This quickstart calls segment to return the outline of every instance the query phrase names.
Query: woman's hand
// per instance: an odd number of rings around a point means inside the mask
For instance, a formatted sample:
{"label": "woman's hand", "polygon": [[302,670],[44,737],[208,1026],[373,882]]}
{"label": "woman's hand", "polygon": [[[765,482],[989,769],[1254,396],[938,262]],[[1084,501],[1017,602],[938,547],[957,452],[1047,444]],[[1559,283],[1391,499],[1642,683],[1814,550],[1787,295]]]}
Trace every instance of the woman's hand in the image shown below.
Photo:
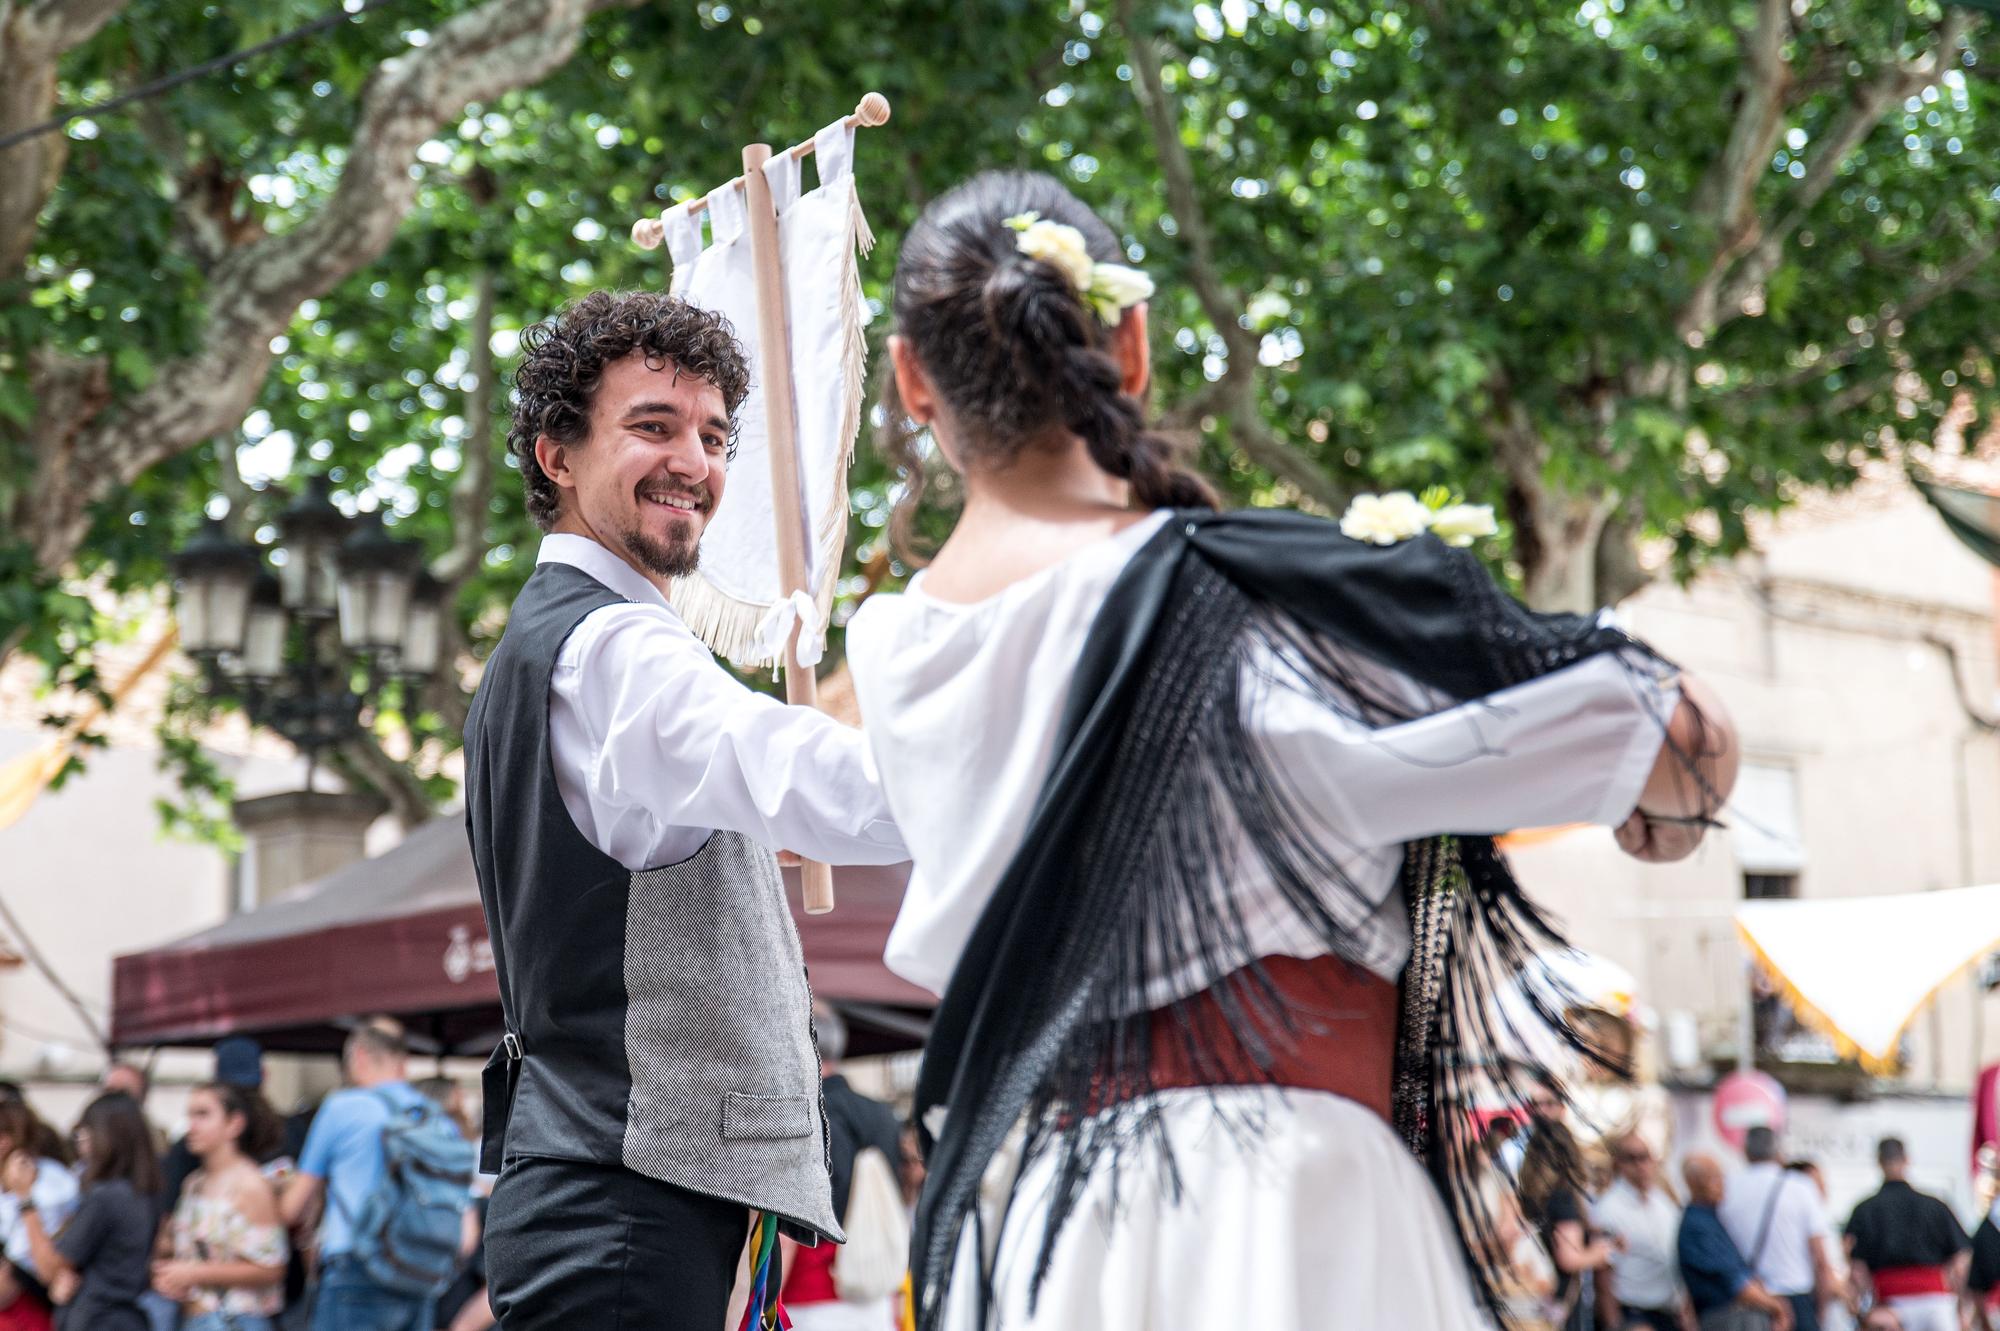
{"label": "woman's hand", "polygon": [[22,1151],[15,1151],[0,1169],[0,1186],[17,1198],[25,1200],[29,1198],[38,1175],[38,1167],[33,1157]]}
{"label": "woman's hand", "polygon": [[188,1298],[195,1283],[191,1268],[193,1264],[180,1261],[163,1261],[154,1264],[152,1275],[153,1288],[164,1296],[177,1302],[183,1302]]}
{"label": "woman's hand", "polygon": [[49,1284],[51,1302],[57,1306],[65,1306],[73,1300],[80,1287],[80,1275],[72,1268],[64,1267]]}
{"label": "woman's hand", "polygon": [[1707,828],[1703,822],[1658,818],[1636,809],[1614,832],[1617,845],[1628,854],[1645,862],[1666,863],[1686,858],[1699,846]]}

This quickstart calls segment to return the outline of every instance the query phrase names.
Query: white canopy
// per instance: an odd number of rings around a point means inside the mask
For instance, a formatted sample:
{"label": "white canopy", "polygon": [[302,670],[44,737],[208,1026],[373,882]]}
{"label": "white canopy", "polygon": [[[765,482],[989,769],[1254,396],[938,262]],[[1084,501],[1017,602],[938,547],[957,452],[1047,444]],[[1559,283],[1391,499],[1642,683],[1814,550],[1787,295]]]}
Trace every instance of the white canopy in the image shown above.
{"label": "white canopy", "polygon": [[1870,1072],[1892,1071],[1898,1042],[1927,1000],[2000,944],[2000,884],[1931,892],[1805,901],[1774,900],[1747,902],[1734,914],[1740,938],[1769,976],[1781,988],[1801,1020],[1832,1039],[1843,1054],[1857,1058]]}

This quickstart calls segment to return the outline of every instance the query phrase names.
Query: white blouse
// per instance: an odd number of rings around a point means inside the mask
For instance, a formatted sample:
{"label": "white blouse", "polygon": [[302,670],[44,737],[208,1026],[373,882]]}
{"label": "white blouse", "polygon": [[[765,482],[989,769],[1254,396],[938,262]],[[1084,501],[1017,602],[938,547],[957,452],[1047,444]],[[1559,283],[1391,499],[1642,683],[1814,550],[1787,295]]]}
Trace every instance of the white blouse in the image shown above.
{"label": "white blouse", "polygon": [[550,681],[551,762],[564,806],[587,841],[630,870],[678,863],[697,853],[715,830],[737,831],[774,850],[788,849],[835,864],[891,864],[907,858],[904,843],[887,813],[868,748],[858,732],[811,708],[789,706],[749,688],[719,665],[652,582],[597,542],[575,534],[546,535],[536,561],[569,563],[627,599],[589,613],[564,641]]}
{"label": "white blouse", "polygon": [[[847,626],[847,653],[864,722],[892,813],[909,847],[915,868],[885,952],[891,970],[941,994],[978,918],[1019,844],[1050,766],[1071,677],[1098,609],[1132,555],[1166,520],[1163,511],[977,603],[950,603],[926,595],[920,574],[905,593],[871,596]],[[1580,821],[1616,825],[1631,813],[1653,765],[1679,690],[1609,652],[1474,702],[1456,706],[1384,666],[1347,660],[1431,712],[1413,721],[1373,729],[1294,690],[1269,685],[1284,663],[1253,657],[1243,666],[1249,728],[1281,762],[1302,805],[1320,810],[1327,849],[1376,908],[1392,901],[1405,842],[1441,832],[1486,833]],[[1231,889],[1242,905],[1254,955],[1318,956],[1326,949],[1286,906],[1256,856],[1245,856]],[[1369,969],[1392,981],[1408,958],[1407,923],[1402,909],[1355,909],[1349,902],[1338,910]],[[1191,967],[1147,999],[1155,1004],[1201,986]]]}

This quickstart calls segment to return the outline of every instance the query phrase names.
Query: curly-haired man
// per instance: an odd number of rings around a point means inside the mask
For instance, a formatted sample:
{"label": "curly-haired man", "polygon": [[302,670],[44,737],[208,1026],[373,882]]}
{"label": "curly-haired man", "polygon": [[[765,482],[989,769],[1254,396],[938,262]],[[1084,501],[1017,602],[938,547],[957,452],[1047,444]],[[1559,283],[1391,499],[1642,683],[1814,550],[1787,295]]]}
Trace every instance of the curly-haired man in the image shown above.
{"label": "curly-haired man", "polygon": [[531,515],[548,534],[474,700],[465,735],[467,818],[508,1029],[486,1073],[485,1168],[500,1169],[485,1239],[493,1306],[505,1328],[721,1326],[753,1210],[803,1243],[837,1240],[804,966],[772,849],[781,846],[836,863],[892,863],[907,858],[858,731],[751,691],[720,667],[667,603],[669,580],[695,568],[701,534],[724,494],[735,413],[748,388],[745,359],[723,319],[668,295],[595,293],[524,335],[510,443]]}

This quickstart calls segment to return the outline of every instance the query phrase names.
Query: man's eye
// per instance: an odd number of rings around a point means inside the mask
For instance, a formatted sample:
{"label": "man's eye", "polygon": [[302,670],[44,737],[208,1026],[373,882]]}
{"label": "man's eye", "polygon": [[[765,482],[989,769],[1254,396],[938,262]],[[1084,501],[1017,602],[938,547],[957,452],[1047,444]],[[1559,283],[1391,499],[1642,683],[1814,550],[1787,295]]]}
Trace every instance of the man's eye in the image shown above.
{"label": "man's eye", "polygon": [[720,436],[710,435],[704,438],[705,447],[713,451],[718,451],[726,448],[726,440]]}
{"label": "man's eye", "polygon": [[656,433],[661,432],[664,428],[659,422],[653,421],[643,421],[638,423],[633,427],[638,430]]}

